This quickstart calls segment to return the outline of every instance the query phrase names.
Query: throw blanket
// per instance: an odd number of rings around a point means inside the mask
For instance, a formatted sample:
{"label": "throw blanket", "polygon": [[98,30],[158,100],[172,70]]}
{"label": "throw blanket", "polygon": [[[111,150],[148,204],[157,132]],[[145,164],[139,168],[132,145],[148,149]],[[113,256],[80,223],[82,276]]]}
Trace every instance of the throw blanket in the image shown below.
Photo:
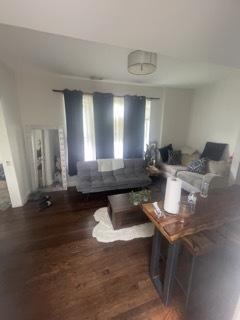
{"label": "throw blanket", "polygon": [[123,159],[99,159],[97,160],[98,164],[98,171],[100,172],[113,171],[119,169],[124,168],[124,164]]}

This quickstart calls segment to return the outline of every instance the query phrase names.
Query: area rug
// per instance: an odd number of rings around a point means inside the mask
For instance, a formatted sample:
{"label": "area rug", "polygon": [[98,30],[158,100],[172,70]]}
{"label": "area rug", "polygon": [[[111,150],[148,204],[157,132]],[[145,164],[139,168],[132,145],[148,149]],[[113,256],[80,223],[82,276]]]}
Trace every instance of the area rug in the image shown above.
{"label": "area rug", "polygon": [[117,230],[114,230],[110,219],[108,214],[107,207],[104,207],[97,210],[94,214],[94,219],[99,223],[93,228],[92,236],[98,240],[96,241],[107,243],[121,240],[122,241],[128,241],[137,238],[142,238],[149,237],[153,236],[154,230],[154,226],[151,222],[138,225],[130,227]]}

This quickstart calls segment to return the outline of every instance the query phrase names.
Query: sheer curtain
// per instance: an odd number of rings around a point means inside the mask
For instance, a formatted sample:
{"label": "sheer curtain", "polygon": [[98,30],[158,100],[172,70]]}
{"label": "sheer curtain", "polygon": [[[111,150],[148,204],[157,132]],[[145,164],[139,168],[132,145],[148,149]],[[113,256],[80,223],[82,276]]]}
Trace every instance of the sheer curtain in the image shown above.
{"label": "sheer curtain", "polygon": [[123,157],[123,144],[124,124],[124,97],[114,97],[113,106],[114,104],[114,158],[117,159],[122,159]]}
{"label": "sheer curtain", "polygon": [[85,161],[87,161],[96,160],[96,156],[95,135],[94,121],[93,102],[93,96],[91,95],[84,94],[83,97],[83,124],[84,144],[84,157]]}
{"label": "sheer curtain", "polygon": [[146,151],[146,145],[149,144],[149,139],[150,125],[150,121],[151,105],[151,101],[150,99],[146,99],[145,112],[145,123],[144,127],[145,125],[144,132],[144,151]]}

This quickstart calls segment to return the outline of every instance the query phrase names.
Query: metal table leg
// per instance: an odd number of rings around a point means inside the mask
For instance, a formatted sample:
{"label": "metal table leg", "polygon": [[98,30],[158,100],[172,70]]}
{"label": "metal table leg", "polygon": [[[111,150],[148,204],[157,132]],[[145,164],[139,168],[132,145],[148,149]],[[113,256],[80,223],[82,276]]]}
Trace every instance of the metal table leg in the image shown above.
{"label": "metal table leg", "polygon": [[152,245],[152,249],[150,267],[150,276],[153,283],[159,295],[162,295],[163,293],[163,286],[160,277],[160,267],[161,245],[161,241],[162,237],[161,234],[157,228],[155,228],[154,233]]}
{"label": "metal table leg", "polygon": [[170,303],[170,298],[171,300],[173,286],[175,278],[176,271],[178,259],[180,244],[181,243],[177,242],[173,244],[169,244],[167,261],[165,273],[164,282],[163,296],[164,304],[167,305]]}
{"label": "metal table leg", "polygon": [[168,254],[164,279],[163,282],[160,277],[161,270],[164,266],[160,263],[161,249],[161,242],[162,236],[159,230],[155,228],[153,240],[150,267],[150,276],[153,283],[158,293],[163,298],[165,305],[169,304],[172,292],[173,286],[176,270],[179,251],[179,243],[177,242],[173,244],[169,244]]}

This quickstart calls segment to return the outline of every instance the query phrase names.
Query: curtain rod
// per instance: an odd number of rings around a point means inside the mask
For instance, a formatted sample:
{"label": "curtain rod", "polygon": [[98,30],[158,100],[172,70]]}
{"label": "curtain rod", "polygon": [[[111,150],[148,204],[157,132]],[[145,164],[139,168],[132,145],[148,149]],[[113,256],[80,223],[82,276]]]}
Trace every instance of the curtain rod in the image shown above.
{"label": "curtain rod", "polygon": [[[65,91],[63,90],[52,89],[53,92],[63,93]],[[146,96],[147,99],[152,100],[158,100],[161,98],[147,97]],[[84,94],[93,95],[93,93],[90,93],[84,92]],[[117,96],[115,97],[125,97],[123,96],[115,95]]]}

